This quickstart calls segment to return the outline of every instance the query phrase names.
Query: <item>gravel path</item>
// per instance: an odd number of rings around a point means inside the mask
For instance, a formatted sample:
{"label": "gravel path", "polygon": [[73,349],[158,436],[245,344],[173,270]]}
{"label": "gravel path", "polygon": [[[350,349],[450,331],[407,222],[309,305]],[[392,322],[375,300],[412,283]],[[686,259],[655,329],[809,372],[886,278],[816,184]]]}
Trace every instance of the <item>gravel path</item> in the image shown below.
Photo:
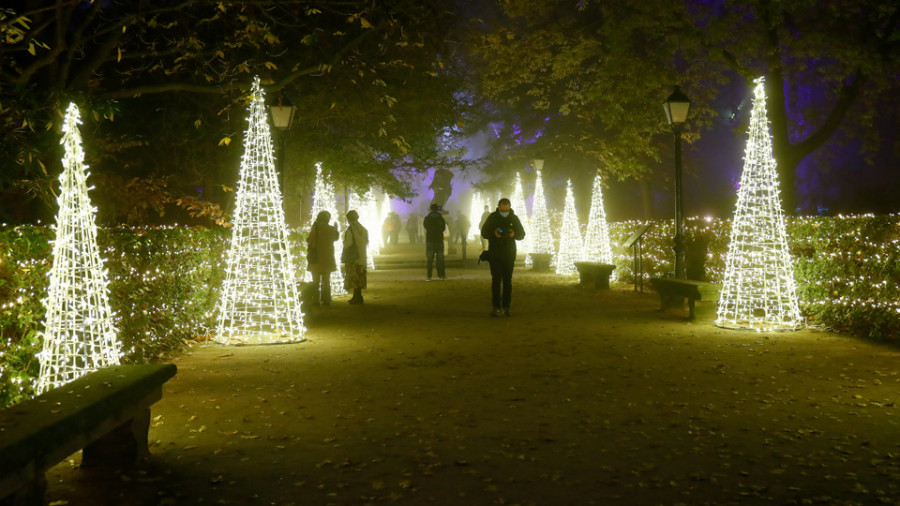
{"label": "gravel path", "polygon": [[135,469],[120,471],[78,469],[78,454],[49,473],[49,499],[54,505],[334,504],[547,505],[576,504],[896,504],[900,499],[900,440],[897,436],[898,349],[815,330],[775,334],[730,331],[712,327],[713,305],[698,304],[698,320],[689,324],[676,309],[659,314],[654,294],[635,294],[629,287],[597,292],[578,288],[574,279],[520,270],[516,275],[511,319],[489,317],[489,274],[484,270],[448,270],[449,281],[426,282],[420,269],[371,272],[365,306],[351,306],[339,298],[330,308],[316,308],[308,320],[307,342],[288,345],[233,347],[198,345],[174,360],[180,370],[153,409],[151,460]]}

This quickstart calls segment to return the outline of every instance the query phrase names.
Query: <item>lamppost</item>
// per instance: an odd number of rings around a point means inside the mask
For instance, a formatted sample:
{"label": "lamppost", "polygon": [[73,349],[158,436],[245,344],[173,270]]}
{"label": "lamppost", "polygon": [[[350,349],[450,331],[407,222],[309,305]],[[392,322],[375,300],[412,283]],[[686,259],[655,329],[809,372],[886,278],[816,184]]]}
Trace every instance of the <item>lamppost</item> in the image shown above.
{"label": "lamppost", "polygon": [[283,198],[286,192],[285,183],[285,151],[287,136],[287,132],[291,127],[296,109],[296,106],[291,105],[286,99],[280,97],[278,105],[270,106],[270,111],[274,127],[280,130],[279,157],[279,169],[281,181],[282,192]]}
{"label": "lamppost", "polygon": [[676,86],[673,92],[663,104],[668,121],[671,126],[675,139],[675,236],[674,241],[675,263],[675,278],[686,279],[685,262],[685,250],[683,228],[682,168],[681,157],[681,133],[691,105],[691,100]]}

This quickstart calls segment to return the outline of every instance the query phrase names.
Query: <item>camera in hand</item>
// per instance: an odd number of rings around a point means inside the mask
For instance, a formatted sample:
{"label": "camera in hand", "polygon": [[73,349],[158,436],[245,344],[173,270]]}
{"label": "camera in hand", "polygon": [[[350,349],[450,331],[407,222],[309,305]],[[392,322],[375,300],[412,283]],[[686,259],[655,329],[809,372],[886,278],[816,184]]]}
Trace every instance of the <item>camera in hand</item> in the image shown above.
{"label": "camera in hand", "polygon": [[499,234],[503,234],[504,232],[504,230],[502,229],[498,229],[497,232]]}

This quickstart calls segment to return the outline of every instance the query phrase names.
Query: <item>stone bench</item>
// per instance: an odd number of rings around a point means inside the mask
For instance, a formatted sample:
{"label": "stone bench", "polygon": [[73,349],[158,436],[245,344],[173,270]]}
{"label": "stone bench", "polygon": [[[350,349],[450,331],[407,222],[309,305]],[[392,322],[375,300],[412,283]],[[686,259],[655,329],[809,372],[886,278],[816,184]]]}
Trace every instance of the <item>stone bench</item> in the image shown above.
{"label": "stone bench", "polygon": [[650,278],[651,287],[659,293],[661,306],[660,311],[672,306],[677,302],[682,305],[685,298],[688,300],[689,312],[688,320],[693,320],[695,316],[695,302],[699,300],[703,301],[718,300],[719,290],[719,285],[706,282],[673,278]]}
{"label": "stone bench", "polygon": [[598,289],[610,289],[609,279],[616,266],[612,264],[608,264],[592,262],[573,262],[579,273],[581,285],[592,285]]}
{"label": "stone bench", "polygon": [[43,505],[46,486],[45,471],[82,448],[82,467],[106,465],[120,466],[133,464],[148,455],[148,432],[150,420],[150,406],[162,398],[162,385],[177,373],[175,364],[148,364],[111,366],[98,370],[34,398],[0,410],[0,506],[15,505]]}

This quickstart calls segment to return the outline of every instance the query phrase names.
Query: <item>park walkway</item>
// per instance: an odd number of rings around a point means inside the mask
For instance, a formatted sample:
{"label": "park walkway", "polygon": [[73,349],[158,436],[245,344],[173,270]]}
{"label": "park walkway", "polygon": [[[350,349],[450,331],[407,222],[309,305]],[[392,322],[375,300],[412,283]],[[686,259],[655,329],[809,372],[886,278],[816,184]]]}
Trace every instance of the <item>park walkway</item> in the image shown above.
{"label": "park walkway", "polygon": [[490,318],[486,269],[448,269],[449,281],[425,282],[423,269],[382,270],[371,273],[365,306],[353,307],[338,299],[331,307],[315,309],[308,319],[307,343],[237,347],[199,344],[174,360],[180,369],[153,410],[151,460],[141,468],[113,473],[76,468],[78,457],[56,467],[49,477],[49,498],[57,504],[175,505],[214,504],[316,505],[397,504],[487,505],[496,504],[867,504],[900,502],[900,447],[897,442],[897,349],[814,330],[772,335],[713,328],[711,306],[698,307],[698,321],[688,324],[677,311],[657,313],[654,295],[633,293],[628,286],[598,293],[577,288],[574,279],[521,270],[517,273],[512,318]]}

